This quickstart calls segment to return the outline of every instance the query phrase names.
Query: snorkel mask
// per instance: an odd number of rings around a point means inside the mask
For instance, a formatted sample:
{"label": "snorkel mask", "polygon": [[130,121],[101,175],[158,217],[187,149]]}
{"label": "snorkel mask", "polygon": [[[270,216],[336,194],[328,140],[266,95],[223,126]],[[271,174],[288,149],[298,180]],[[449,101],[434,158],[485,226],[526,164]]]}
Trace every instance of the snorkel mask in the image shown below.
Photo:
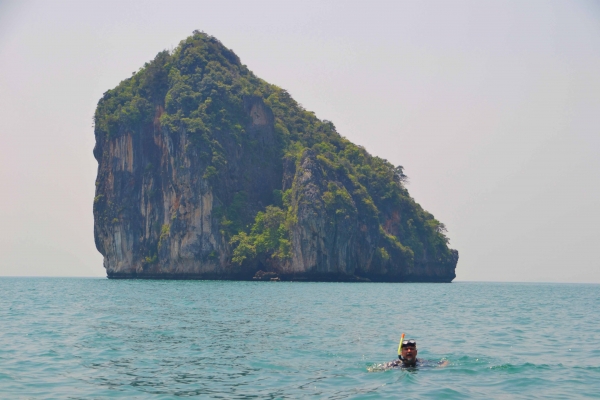
{"label": "snorkel mask", "polygon": [[404,347],[412,347],[416,349],[416,341],[412,339],[408,340],[404,340],[405,335],[404,332],[401,336],[399,345],[398,350],[398,356],[400,360],[404,360],[401,354],[403,346]]}

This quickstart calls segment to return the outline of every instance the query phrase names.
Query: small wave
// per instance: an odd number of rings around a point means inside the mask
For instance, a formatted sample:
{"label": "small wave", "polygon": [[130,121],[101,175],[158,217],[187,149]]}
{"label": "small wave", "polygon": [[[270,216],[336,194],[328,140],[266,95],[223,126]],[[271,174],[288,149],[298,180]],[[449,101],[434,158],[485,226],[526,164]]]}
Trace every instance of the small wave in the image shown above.
{"label": "small wave", "polygon": [[540,364],[538,365],[530,363],[525,363],[520,365],[516,365],[508,363],[494,366],[489,366],[490,370],[494,370],[505,371],[509,373],[518,373],[529,370],[533,369],[540,370],[549,370],[550,366],[546,364]]}
{"label": "small wave", "polygon": [[367,366],[367,371],[370,372],[382,372],[388,370],[392,368],[386,365],[388,364],[376,364],[378,363]]}

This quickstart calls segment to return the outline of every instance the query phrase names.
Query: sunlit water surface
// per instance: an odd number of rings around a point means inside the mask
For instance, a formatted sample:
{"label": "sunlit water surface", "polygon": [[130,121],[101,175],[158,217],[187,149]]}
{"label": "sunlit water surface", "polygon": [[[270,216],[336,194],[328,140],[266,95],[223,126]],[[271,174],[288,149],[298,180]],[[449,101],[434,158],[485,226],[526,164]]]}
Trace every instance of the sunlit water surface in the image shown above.
{"label": "sunlit water surface", "polygon": [[[465,283],[441,284],[383,284],[192,281],[119,281],[103,279],[0,278],[0,398],[168,398],[194,396],[216,398],[296,398],[310,396],[332,398],[571,398],[600,396],[600,285]],[[401,331],[418,341],[420,358],[432,360],[448,359],[448,367],[369,372],[369,368],[394,359]]]}

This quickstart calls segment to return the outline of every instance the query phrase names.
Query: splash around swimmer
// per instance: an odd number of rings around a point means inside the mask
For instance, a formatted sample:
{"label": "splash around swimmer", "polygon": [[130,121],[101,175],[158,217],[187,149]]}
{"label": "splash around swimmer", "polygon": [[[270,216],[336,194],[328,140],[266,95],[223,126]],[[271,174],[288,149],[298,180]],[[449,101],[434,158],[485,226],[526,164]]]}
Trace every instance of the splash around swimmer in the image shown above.
{"label": "splash around swimmer", "polygon": [[402,334],[398,350],[398,359],[376,367],[372,367],[368,368],[369,371],[384,370],[395,368],[400,368],[404,369],[408,368],[427,367],[433,366],[440,367],[444,367],[448,365],[448,361],[444,360],[437,362],[417,358],[418,350],[416,340],[412,339],[404,340],[404,334]]}

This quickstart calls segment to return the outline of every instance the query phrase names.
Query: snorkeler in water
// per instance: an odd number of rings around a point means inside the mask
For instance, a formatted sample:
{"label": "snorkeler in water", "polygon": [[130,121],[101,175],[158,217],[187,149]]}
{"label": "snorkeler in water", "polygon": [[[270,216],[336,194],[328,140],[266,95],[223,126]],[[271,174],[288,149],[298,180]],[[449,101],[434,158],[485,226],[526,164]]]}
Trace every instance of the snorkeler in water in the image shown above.
{"label": "snorkeler in water", "polygon": [[417,357],[418,351],[416,341],[411,339],[412,340],[403,340],[401,343],[399,355],[398,354],[399,360],[392,361],[390,367],[401,367],[405,368],[410,367],[415,367],[421,361]]}
{"label": "snorkeler in water", "polygon": [[434,366],[443,367],[448,364],[448,360],[443,360],[437,363],[417,358],[418,351],[416,341],[411,339],[409,340],[403,340],[403,337],[402,337],[398,355],[399,359],[388,363],[385,365],[385,369],[390,368],[412,368],[422,366]]}

